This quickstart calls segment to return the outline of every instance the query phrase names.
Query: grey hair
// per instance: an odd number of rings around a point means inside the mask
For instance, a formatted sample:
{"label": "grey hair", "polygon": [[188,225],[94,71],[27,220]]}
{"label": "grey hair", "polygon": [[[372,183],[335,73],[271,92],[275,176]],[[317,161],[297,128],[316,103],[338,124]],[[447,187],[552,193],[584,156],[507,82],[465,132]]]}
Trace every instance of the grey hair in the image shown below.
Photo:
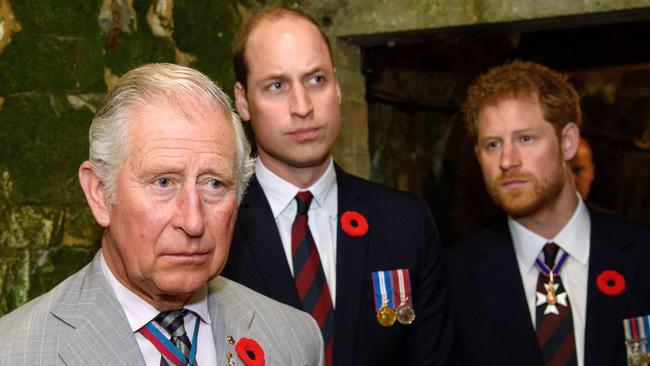
{"label": "grey hair", "polygon": [[239,205],[253,171],[254,161],[251,157],[251,147],[244,132],[240,118],[233,110],[230,98],[213,82],[205,74],[187,67],[166,63],[155,63],[142,66],[130,71],[121,77],[107,95],[92,121],[89,132],[89,156],[94,174],[98,176],[104,185],[109,204],[117,203],[115,183],[117,170],[126,158],[129,148],[128,124],[132,107],[152,104],[158,102],[172,102],[185,113],[188,106],[206,106],[220,110],[230,119],[235,133],[237,168],[237,186],[236,197]]}

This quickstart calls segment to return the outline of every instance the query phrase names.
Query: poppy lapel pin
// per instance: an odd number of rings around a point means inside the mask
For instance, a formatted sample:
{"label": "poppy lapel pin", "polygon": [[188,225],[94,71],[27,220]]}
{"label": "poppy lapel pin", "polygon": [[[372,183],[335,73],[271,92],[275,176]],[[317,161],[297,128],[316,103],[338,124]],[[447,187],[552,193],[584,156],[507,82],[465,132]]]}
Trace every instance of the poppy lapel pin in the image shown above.
{"label": "poppy lapel pin", "polygon": [[599,291],[608,296],[618,296],[622,294],[625,290],[626,284],[625,279],[618,271],[614,270],[603,270],[598,276],[596,280],[596,284]]}
{"label": "poppy lapel pin", "polygon": [[351,237],[362,237],[366,235],[369,229],[369,225],[365,217],[360,213],[356,211],[345,211],[341,216],[340,221],[341,227],[344,233]]}
{"label": "poppy lapel pin", "polygon": [[260,345],[254,340],[250,338],[241,338],[235,345],[235,350],[240,359],[243,361],[246,366],[263,366],[265,363],[265,358],[264,351]]}

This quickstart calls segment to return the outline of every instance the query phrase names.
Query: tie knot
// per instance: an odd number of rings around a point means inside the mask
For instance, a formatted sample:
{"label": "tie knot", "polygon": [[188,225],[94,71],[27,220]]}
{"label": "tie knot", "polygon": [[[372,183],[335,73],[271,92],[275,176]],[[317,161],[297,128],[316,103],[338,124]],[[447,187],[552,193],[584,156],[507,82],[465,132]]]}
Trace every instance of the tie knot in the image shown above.
{"label": "tie knot", "polygon": [[297,202],[297,215],[307,214],[311,202],[313,198],[313,196],[310,191],[301,191],[303,192],[298,192],[295,197],[295,198]]}
{"label": "tie knot", "polygon": [[555,243],[548,243],[544,245],[543,250],[545,258],[545,263],[549,268],[553,268],[555,263],[555,261],[559,248],[559,246]]}
{"label": "tie knot", "polygon": [[154,320],[170,334],[170,336],[177,337],[181,337],[187,333],[184,327],[184,315],[190,310],[184,309],[178,309],[180,310],[168,311],[162,312],[158,314]]}

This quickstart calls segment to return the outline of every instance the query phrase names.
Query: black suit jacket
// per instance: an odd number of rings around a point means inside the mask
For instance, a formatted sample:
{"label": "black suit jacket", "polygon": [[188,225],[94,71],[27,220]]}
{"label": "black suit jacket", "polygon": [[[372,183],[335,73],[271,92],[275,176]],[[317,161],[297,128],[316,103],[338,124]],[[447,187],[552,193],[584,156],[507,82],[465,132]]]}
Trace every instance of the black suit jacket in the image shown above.
{"label": "black suit jacket", "polygon": [[[442,278],[444,274],[441,249],[434,222],[424,200],[350,175],[336,166],[339,218],[344,211],[354,210],[365,216],[369,224],[369,232],[362,238],[353,238],[344,233],[338,224],[336,262],[337,274],[334,338],[334,365],[446,365],[451,346],[451,319],[448,315],[447,291]],[[240,208],[229,258],[222,274],[272,298],[300,309],[301,305],[269,204],[257,180],[253,178]],[[392,270],[408,267],[412,284],[412,297],[416,318],[412,325],[397,324],[388,328],[380,326],[376,320],[371,273],[380,270]]]}
{"label": "black suit jacket", "polygon": [[[505,218],[467,241],[453,248],[447,253],[446,261],[452,307],[455,317],[456,332],[455,351],[465,365],[511,365],[542,366],[543,362],[526,300],[512,240]],[[590,209],[591,231],[586,314],[584,366],[619,366],[627,364],[622,319],[650,314],[650,228],[646,225]],[[605,295],[596,287],[596,277],[605,270],[616,270],[625,277],[626,289],[622,295],[614,297]]]}

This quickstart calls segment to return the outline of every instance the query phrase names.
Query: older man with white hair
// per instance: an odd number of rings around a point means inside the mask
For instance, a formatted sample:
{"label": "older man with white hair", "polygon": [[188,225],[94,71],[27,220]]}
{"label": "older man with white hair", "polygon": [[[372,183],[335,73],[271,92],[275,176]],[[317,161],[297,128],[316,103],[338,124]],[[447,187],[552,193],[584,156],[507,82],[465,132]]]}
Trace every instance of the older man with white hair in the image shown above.
{"label": "older man with white hair", "polygon": [[228,97],[204,75],[189,68],[170,64],[149,64],[125,74],[109,93],[90,126],[90,159],[82,163],[79,170],[80,183],[95,219],[105,229],[100,250],[91,263],[49,292],[0,319],[0,365],[233,365],[318,365],[323,363],[323,345],[318,327],[309,315],[264,297],[218,275],[225,264],[240,200],[251,174],[250,147]]}

